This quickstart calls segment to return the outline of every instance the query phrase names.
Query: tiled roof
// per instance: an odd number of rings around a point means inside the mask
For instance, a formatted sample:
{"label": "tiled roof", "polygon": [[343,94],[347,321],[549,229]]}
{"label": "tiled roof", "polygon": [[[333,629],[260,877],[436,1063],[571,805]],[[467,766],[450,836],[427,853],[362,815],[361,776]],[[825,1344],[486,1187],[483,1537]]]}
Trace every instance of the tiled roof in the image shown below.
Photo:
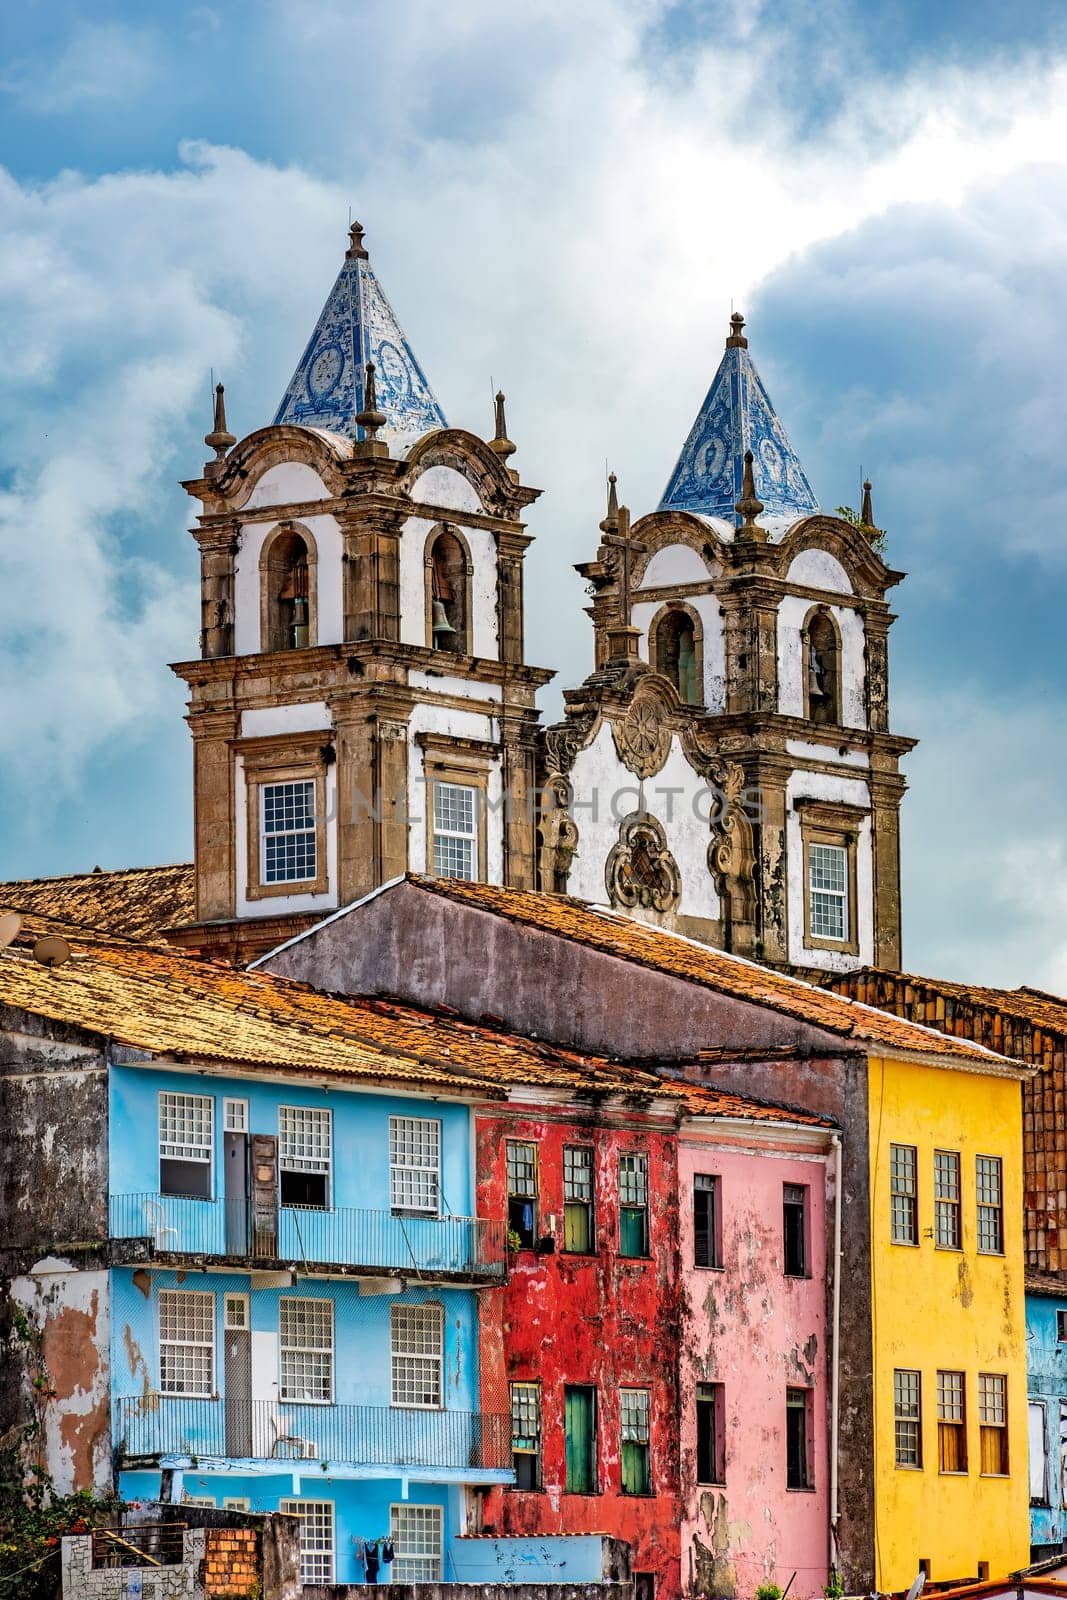
{"label": "tiled roof", "polygon": [[35,912],[85,927],[102,928],[132,941],[161,941],[165,927],[195,920],[194,870],[191,862],[167,866],[103,871],[0,883],[0,908]]}
{"label": "tiled roof", "polygon": [[[130,1048],[180,1059],[333,1074],[376,1082],[393,1080],[503,1099],[509,1087],[528,1085],[587,1095],[592,1093],[675,1100],[686,1113],[825,1125],[821,1119],[709,1088],[660,1079],[649,1070],[546,1045],[540,1041],[383,1000],[320,994],[306,985],[264,973],[243,972],[162,949],[150,948],[27,913],[15,944],[0,952],[0,1002],[98,1035]],[[59,933],[71,945],[71,959],[49,969],[32,958],[32,943],[45,933]]]}
{"label": "tiled roof", "polygon": [[1033,988],[1002,989],[873,968],[864,968],[853,973],[835,976],[832,980],[836,991],[846,991],[851,995],[875,996],[888,986],[898,995],[914,1000],[926,994],[939,996],[953,1003],[994,1010],[1048,1031],[1067,1034],[1067,999]]}
{"label": "tiled roof", "polygon": [[1055,1274],[1027,1270],[1025,1276],[1025,1287],[1027,1292],[1067,1299],[1067,1276],[1059,1276]]}
{"label": "tiled roof", "polygon": [[852,1041],[864,1049],[907,1052],[964,1061],[1002,1072],[1019,1064],[971,1042],[955,1039],[737,956],[606,910],[567,897],[481,884],[409,875],[409,879],[427,891],[703,986],[745,1002],[765,1006]]}

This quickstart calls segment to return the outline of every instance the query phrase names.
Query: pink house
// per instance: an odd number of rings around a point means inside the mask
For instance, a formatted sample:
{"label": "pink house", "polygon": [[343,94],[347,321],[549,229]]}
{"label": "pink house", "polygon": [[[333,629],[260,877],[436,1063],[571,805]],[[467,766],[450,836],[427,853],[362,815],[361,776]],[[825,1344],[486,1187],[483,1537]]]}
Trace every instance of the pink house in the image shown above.
{"label": "pink house", "polygon": [[790,1600],[821,1596],[832,1563],[836,1484],[831,1469],[836,1393],[832,1331],[836,1298],[828,1266],[834,1256],[839,1138],[826,1119],[738,1102],[739,1115],[689,1116],[680,1129],[678,1160],[682,1307],[680,1379],[683,1594],[752,1597],[761,1583],[791,1584]]}

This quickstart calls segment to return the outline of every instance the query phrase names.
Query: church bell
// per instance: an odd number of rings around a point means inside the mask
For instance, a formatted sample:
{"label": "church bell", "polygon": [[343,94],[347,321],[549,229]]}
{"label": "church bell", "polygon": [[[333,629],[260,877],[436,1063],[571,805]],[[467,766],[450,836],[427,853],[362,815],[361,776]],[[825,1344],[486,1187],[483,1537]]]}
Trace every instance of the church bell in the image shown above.
{"label": "church bell", "polygon": [[435,645],[440,641],[456,635],[457,630],[453,627],[449,620],[443,601],[435,598],[432,603],[432,637]]}

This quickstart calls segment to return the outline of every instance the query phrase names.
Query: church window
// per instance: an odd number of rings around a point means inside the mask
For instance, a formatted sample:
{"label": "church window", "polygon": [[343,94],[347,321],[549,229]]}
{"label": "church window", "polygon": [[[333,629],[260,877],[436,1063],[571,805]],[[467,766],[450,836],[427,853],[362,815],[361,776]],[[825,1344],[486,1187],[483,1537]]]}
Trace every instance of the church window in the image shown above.
{"label": "church window", "polygon": [[471,787],[440,781],[433,784],[433,865],[435,876],[474,881],[478,875],[477,789]]}
{"label": "church window", "polygon": [[808,947],[857,954],[859,950],[857,915],[857,856],[859,828],[866,814],[859,808],[799,798],[794,804],[800,815],[805,926],[804,944]]}
{"label": "church window", "polygon": [[264,649],[274,652],[305,648],[314,642],[312,626],[312,560],[307,539],[293,528],[287,526],[277,533],[266,549],[263,576],[263,625]]}
{"label": "church window", "polygon": [[536,1144],[526,1141],[509,1141],[506,1145],[506,1156],[508,1191],[508,1231],[511,1247],[517,1249],[533,1249],[536,1243],[538,1220],[538,1153]]}
{"label": "church window", "polygon": [[433,539],[428,556],[429,642],[431,648],[461,655],[469,654],[469,561],[465,547],[453,533],[442,531]]}
{"label": "church window", "polygon": [[655,629],[653,651],[655,670],[670,680],[684,704],[697,705],[701,700],[698,640],[693,618],[686,610],[670,609],[661,617]]}
{"label": "church window", "polygon": [[841,846],[814,843],[809,846],[808,860],[809,886],[810,929],[813,936],[821,939],[844,942],[848,933],[847,851]]}
{"label": "church window", "polygon": [[266,885],[314,880],[317,874],[317,833],[315,811],[315,781],[308,780],[262,785],[260,798],[262,825],[262,848],[261,881]]}
{"label": "church window", "polygon": [[805,686],[805,709],[808,720],[821,725],[839,725],[841,720],[840,641],[836,625],[828,611],[818,609],[810,615],[803,631]]}

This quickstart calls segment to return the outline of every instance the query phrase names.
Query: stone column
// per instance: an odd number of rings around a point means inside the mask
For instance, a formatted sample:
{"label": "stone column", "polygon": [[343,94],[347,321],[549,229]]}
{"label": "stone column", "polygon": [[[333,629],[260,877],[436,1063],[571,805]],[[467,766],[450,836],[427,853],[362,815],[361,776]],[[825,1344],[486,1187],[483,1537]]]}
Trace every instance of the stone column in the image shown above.
{"label": "stone column", "polygon": [[523,555],[529,541],[528,536],[497,532],[497,601],[500,659],[509,664],[522,665],[524,660]]}
{"label": "stone column", "polygon": [[240,717],[235,711],[198,713],[194,711],[188,718],[193,740],[194,774],[194,849],[197,922],[234,917],[236,910],[236,800],[233,743],[239,735]]}
{"label": "stone column", "polygon": [[407,870],[408,816],[418,813],[421,795],[409,796],[407,727],[408,705],[362,696],[331,704],[336,733],[338,813],[337,826],[339,904],[346,905]]}
{"label": "stone column", "polygon": [[374,507],[340,517],[344,543],[343,597],[345,641],[356,642],[369,639],[398,640],[400,636],[399,550],[401,525],[404,513],[402,508]]}
{"label": "stone column", "polygon": [[[901,964],[901,931],[899,806],[907,784],[896,770],[879,773],[876,769],[871,776],[873,890],[874,966],[899,971]],[[876,752],[871,759],[878,762]]]}
{"label": "stone column", "polygon": [[201,628],[200,645],[202,658],[209,659],[232,655],[234,648],[234,557],[236,549],[236,523],[209,530],[193,530],[199,544],[201,557]]}

